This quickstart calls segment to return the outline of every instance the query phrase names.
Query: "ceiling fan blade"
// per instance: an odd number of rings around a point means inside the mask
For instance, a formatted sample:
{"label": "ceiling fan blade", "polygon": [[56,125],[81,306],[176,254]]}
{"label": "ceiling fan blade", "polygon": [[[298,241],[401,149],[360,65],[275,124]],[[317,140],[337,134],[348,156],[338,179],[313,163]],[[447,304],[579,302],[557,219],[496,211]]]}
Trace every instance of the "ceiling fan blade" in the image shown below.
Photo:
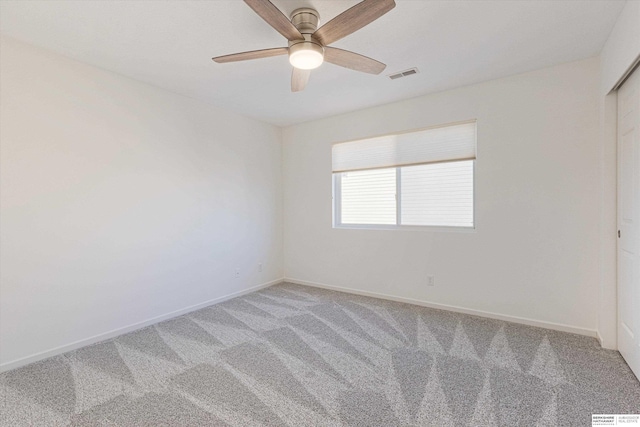
{"label": "ceiling fan blade", "polygon": [[325,52],[324,57],[325,61],[329,62],[336,65],[362,72],[373,74],[380,74],[386,67],[386,65],[380,62],[365,56],[353,52],[331,47],[325,47]]}
{"label": "ceiling fan blade", "polygon": [[305,70],[299,69],[294,67],[293,69],[291,83],[291,92],[298,92],[304,90],[308,82],[312,70]]}
{"label": "ceiling fan blade", "polygon": [[280,10],[268,0],[244,0],[246,4],[250,7],[271,26],[288,40],[299,40],[304,38],[298,30]]}
{"label": "ceiling fan blade", "polygon": [[362,28],[380,17],[395,7],[395,0],[364,0],[332,19],[317,30],[313,35],[319,42],[326,46]]}
{"label": "ceiling fan blade", "polygon": [[215,57],[211,59],[218,63],[223,63],[241,61],[263,58],[289,54],[288,53],[288,48],[284,47],[280,48],[275,48],[251,51]]}

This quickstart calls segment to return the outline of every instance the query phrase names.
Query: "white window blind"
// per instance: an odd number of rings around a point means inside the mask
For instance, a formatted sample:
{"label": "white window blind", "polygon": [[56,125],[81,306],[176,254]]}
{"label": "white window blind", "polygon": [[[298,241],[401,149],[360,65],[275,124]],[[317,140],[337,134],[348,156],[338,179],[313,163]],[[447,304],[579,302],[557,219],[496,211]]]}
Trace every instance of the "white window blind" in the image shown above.
{"label": "white window blind", "polygon": [[465,227],[473,227],[473,161],[458,161],[449,163],[442,163],[405,167],[400,169],[401,183],[401,225],[419,225]]}
{"label": "white window blind", "polygon": [[396,168],[348,172],[341,174],[341,223],[346,224],[396,224]]}
{"label": "white window blind", "polygon": [[476,122],[469,122],[460,124],[450,125],[418,131],[335,144],[332,148],[332,169],[334,173],[340,172],[403,166],[458,160],[471,160],[476,158]]}
{"label": "white window blind", "polygon": [[474,228],[474,181],[476,130],[475,121],[397,135],[338,144],[333,147],[334,192],[335,225],[371,228],[382,227],[425,226]]}

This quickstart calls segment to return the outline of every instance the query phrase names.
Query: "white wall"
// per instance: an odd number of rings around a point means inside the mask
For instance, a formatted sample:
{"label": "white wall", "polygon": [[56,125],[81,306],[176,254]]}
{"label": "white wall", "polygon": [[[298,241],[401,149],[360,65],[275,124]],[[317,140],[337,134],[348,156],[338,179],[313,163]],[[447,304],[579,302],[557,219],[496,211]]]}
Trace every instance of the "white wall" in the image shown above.
{"label": "white wall", "polygon": [[[0,242],[0,368],[6,369],[56,352],[57,347],[89,342],[94,337],[262,284],[282,277],[282,246],[281,133],[280,129],[114,74],[3,37],[0,48],[0,130]],[[240,278],[234,278],[235,267],[241,268]],[[257,271],[261,261],[265,271]]]}
{"label": "white wall", "polygon": [[600,224],[600,247],[601,251],[600,264],[599,302],[597,307],[598,317],[597,328],[603,347],[617,349],[617,240],[616,236],[617,224],[617,148],[617,93],[612,90],[626,74],[640,56],[640,1],[627,1],[618,19],[601,52],[600,59],[600,95],[599,99],[601,159],[600,170],[601,177],[600,200],[601,219]]}
{"label": "white wall", "polygon": [[[596,328],[596,306],[599,274],[599,185],[598,58],[593,58],[524,74],[290,127],[283,130],[285,255],[285,278],[394,296],[568,326],[570,330],[593,335]],[[476,232],[385,231],[332,229],[331,143],[474,118],[478,119],[478,158],[476,168]],[[435,275],[436,287],[426,287],[426,274]]]}

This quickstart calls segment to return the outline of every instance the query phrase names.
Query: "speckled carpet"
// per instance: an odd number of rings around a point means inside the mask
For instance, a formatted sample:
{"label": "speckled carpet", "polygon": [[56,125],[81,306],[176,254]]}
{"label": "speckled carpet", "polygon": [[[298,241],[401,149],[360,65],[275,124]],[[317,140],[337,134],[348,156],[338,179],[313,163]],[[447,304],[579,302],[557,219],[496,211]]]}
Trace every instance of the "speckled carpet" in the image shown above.
{"label": "speckled carpet", "polygon": [[602,350],[595,339],[510,323],[285,283],[185,315],[156,325],[0,375],[0,425],[5,426],[47,425],[110,426],[410,426],[591,426],[591,413],[640,413],[640,385],[617,351]]}

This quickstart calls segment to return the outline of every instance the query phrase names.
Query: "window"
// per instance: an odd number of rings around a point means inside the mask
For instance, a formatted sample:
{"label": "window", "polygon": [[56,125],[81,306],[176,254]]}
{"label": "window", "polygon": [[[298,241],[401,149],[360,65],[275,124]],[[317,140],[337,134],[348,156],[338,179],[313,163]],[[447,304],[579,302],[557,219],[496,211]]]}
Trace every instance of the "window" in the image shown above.
{"label": "window", "polygon": [[338,227],[389,228],[398,228],[410,226],[457,227],[474,228],[474,171],[476,152],[476,122],[468,122],[417,131],[336,144],[332,148],[334,187],[334,225]]}

